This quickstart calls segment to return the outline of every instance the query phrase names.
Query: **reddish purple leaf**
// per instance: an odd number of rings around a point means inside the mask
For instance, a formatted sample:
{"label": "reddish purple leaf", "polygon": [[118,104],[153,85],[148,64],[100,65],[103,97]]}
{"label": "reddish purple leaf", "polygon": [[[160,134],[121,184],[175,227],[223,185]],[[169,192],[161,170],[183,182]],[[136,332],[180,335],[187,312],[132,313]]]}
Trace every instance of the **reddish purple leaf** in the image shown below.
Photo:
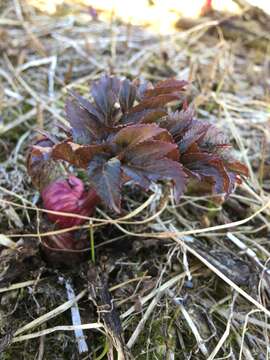
{"label": "reddish purple leaf", "polygon": [[126,151],[124,156],[123,161],[128,163],[131,159],[133,164],[142,164],[145,162],[149,162],[149,158],[152,161],[157,161],[166,157],[171,159],[175,161],[179,161],[179,153],[177,145],[169,142],[165,142],[157,140],[149,140],[151,141],[144,142],[136,145],[136,147]]}
{"label": "reddish purple leaf", "polygon": [[197,121],[193,120],[191,128],[187,131],[185,133],[182,138],[178,143],[179,148],[181,153],[186,151],[193,143],[198,142],[204,137],[207,132],[207,131],[211,125],[209,123],[205,122]]}
{"label": "reddish purple leaf", "polygon": [[88,111],[92,118],[100,120],[102,122],[104,122],[104,117],[101,112],[99,112],[93,104],[89,101],[80,95],[73,91],[70,91],[70,94],[77,100],[81,107]]}
{"label": "reddish purple leaf", "polygon": [[219,129],[214,125],[211,124],[208,129],[205,135],[201,140],[199,143],[200,147],[207,149],[208,153],[213,151],[218,150],[218,148],[227,150],[225,149],[229,147],[230,147],[229,141],[227,136]]}
{"label": "reddish purple leaf", "polygon": [[94,141],[97,141],[103,132],[97,120],[92,116],[91,116],[89,112],[83,108],[79,106],[79,104],[71,100],[67,100],[66,105],[66,110],[67,118],[71,126],[71,130],[73,139],[73,141],[79,144],[88,144]]}
{"label": "reddish purple leaf", "polygon": [[184,80],[177,80],[173,78],[168,78],[170,79],[163,80],[158,82],[155,86],[155,88],[170,88],[174,87],[176,89],[181,89],[187,85],[188,85],[188,82]]}
{"label": "reddish purple leaf", "polygon": [[105,155],[96,155],[89,164],[88,173],[91,184],[96,191],[99,196],[106,205],[113,210],[118,213],[120,212],[121,192],[121,162],[116,158],[112,158],[108,160]]}
{"label": "reddish purple leaf", "polygon": [[187,131],[191,128],[193,119],[194,117],[194,109],[191,107],[187,108],[189,109],[169,113],[165,120],[163,120],[160,124],[160,126],[167,129],[172,135],[175,141],[175,142],[179,142]]}
{"label": "reddish purple leaf", "polygon": [[122,81],[119,96],[119,100],[122,112],[125,113],[133,106],[136,96],[136,88],[128,79],[124,79],[126,80]]}
{"label": "reddish purple leaf", "polygon": [[180,91],[183,91],[185,87],[188,83],[187,82],[182,80],[168,79],[169,80],[162,81],[157,84],[153,89],[149,89],[144,92],[144,98],[147,98],[164,94],[169,94],[176,93]]}
{"label": "reddish purple leaf", "polygon": [[73,165],[77,166],[77,167],[86,169],[89,163],[94,156],[99,153],[102,153],[108,150],[108,146],[106,144],[90,145],[81,145],[71,142],[64,142],[54,146],[52,154],[53,158],[57,160],[63,160],[68,162]]}
{"label": "reddish purple leaf", "polygon": [[124,175],[128,180],[132,180],[143,189],[147,191],[149,188],[151,184],[151,180],[149,179],[148,178],[144,171],[144,169],[140,169],[132,166],[127,165],[123,165],[122,168]]}
{"label": "reddish purple leaf", "polygon": [[225,164],[227,168],[231,171],[242,175],[246,177],[248,177],[249,176],[249,172],[247,167],[243,163],[236,161],[230,162],[226,162],[225,160]]}
{"label": "reddish purple leaf", "polygon": [[175,93],[171,93],[173,94],[156,95],[158,96],[149,97],[144,99],[137,105],[132,108],[129,112],[130,114],[148,109],[152,109],[159,108],[165,105],[170,102],[180,99],[179,95]]}
{"label": "reddish purple leaf", "polygon": [[106,124],[108,125],[112,122],[112,118],[114,110],[114,105],[118,99],[120,88],[120,81],[117,77],[101,76],[101,79],[93,84],[91,91],[93,97],[97,108],[104,116]]}
{"label": "reddish purple leaf", "polygon": [[139,124],[135,125],[128,126],[120,130],[114,138],[114,142],[118,145],[123,149],[128,148],[126,147],[131,147],[145,141],[154,139],[159,140],[171,142],[171,138],[170,134],[164,129],[161,128],[154,124],[145,125],[143,124]]}
{"label": "reddish purple leaf", "polygon": [[32,182],[37,189],[41,190],[51,182],[58,178],[62,175],[62,171],[60,167],[53,161],[52,156],[52,146],[54,145],[52,141],[44,137],[42,137],[32,146],[27,157],[27,166],[28,174],[31,176]]}
{"label": "reddish purple leaf", "polygon": [[151,82],[143,80],[143,81],[136,80],[132,82],[137,89],[136,98],[139,102],[140,101],[142,100],[144,96],[146,91],[150,89],[153,89],[153,86]]}
{"label": "reddish purple leaf", "polygon": [[122,122],[127,124],[142,123],[146,124],[147,123],[152,123],[156,121],[167,114],[167,110],[160,108],[156,109],[148,109],[141,111],[129,114],[129,113],[124,115],[122,119]]}
{"label": "reddish purple leaf", "polygon": [[174,188],[174,196],[177,203],[184,191],[186,184],[186,175],[181,164],[178,162],[166,158],[155,161],[149,158],[148,161],[143,161],[140,165],[137,161],[135,165],[131,160],[123,166],[124,173],[137,183],[139,185],[144,188],[148,188],[151,181],[168,180],[172,181]]}
{"label": "reddish purple leaf", "polygon": [[188,153],[183,155],[182,155],[181,159],[184,166],[186,168],[193,173],[200,177],[200,179],[211,178],[214,183],[214,188],[216,193],[228,193],[231,186],[231,181],[228,172],[225,167],[222,161],[218,156],[214,154],[202,153]]}

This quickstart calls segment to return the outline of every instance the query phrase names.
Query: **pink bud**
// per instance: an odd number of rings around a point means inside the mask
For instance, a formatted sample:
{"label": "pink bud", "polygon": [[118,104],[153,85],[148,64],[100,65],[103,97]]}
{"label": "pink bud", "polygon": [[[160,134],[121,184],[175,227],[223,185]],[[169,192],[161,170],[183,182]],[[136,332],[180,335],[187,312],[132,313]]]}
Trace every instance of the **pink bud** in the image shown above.
{"label": "pink bud", "polygon": [[56,265],[60,266],[64,265],[69,267],[75,264],[81,263],[83,261],[89,259],[89,239],[87,233],[76,230],[63,233],[50,235],[42,239],[41,247],[43,254],[48,262],[54,266]]}
{"label": "pink bud", "polygon": [[87,248],[89,242],[88,238],[83,235],[76,233],[77,230],[73,231],[71,231],[63,233],[50,235],[44,239],[43,240],[43,245],[44,245],[53,249],[61,250],[81,250]]}
{"label": "pink bud", "polygon": [[[99,198],[94,190],[85,191],[83,182],[75,176],[71,175],[66,179],[56,180],[43,189],[41,194],[45,209],[60,212],[72,213],[83,216],[90,216],[99,201]],[[67,228],[84,223],[87,220],[79,218],[48,213],[48,217],[50,221],[57,223],[58,226],[62,228]]]}

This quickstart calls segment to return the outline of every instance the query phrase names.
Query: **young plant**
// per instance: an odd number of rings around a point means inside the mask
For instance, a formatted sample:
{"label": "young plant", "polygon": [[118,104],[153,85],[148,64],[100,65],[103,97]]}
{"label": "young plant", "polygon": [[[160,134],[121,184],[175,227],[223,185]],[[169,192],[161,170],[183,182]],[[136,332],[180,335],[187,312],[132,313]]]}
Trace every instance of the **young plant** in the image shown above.
{"label": "young plant", "polygon": [[[174,198],[177,203],[190,183],[195,181],[207,185],[210,192],[224,195],[225,198],[232,192],[241,175],[247,176],[247,170],[245,166],[234,159],[231,155],[228,141],[221,131],[207,121],[195,119],[194,110],[185,105],[184,93],[187,82],[171,79],[159,82],[154,86],[149,82],[131,81],[105,75],[98,81],[93,83],[91,90],[92,100],[89,100],[72,91],[66,103],[66,114],[69,126],[64,129],[66,139],[62,140],[47,134],[33,146],[28,159],[28,171],[34,182],[41,190],[45,208],[52,210],[75,212],[85,215],[90,215],[98,201],[117,213],[121,213],[121,202],[123,185],[131,180],[147,192],[152,182],[170,181],[173,188]],[[90,194],[85,193],[83,184],[73,178],[76,187],[71,191],[69,182],[57,182],[44,188],[44,181],[50,183],[56,177],[52,164],[59,160],[84,170],[88,174]],[[64,218],[50,215],[49,219],[56,222],[60,228],[84,222],[81,220]],[[166,104],[175,102],[180,109],[174,112],[168,111]]]}

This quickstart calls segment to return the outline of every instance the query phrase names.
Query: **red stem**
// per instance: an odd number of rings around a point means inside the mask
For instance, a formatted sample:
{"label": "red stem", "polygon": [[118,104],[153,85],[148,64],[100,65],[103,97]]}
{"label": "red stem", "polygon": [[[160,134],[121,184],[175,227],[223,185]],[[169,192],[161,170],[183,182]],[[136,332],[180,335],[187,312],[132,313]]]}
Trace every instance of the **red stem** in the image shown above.
{"label": "red stem", "polygon": [[92,209],[93,208],[101,202],[101,200],[99,196],[97,194],[95,190],[91,189],[88,192],[87,197],[83,200],[82,205],[86,208],[91,205]]}

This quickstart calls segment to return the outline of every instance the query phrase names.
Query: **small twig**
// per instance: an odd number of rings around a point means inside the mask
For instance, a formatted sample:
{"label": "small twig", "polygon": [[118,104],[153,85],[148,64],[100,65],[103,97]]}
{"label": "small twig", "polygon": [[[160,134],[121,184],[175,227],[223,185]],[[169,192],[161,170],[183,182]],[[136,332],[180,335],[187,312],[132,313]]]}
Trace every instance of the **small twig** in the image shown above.
{"label": "small twig", "polygon": [[[245,355],[244,359],[247,360],[254,360],[254,358],[251,353],[251,352],[248,347],[246,343],[242,348],[243,349],[244,357]],[[241,348],[242,344],[242,340],[240,335],[236,332],[236,329],[235,332],[236,340],[240,348]]]}
{"label": "small twig", "polygon": [[65,125],[69,125],[68,124],[67,120],[60,115],[59,115],[58,111],[42,99],[29,85],[19,74],[14,67],[7,56],[5,56],[5,60],[7,61],[8,66],[13,73],[15,78],[20,84],[31,96],[36,102],[40,104],[49,112],[56,118]]}
{"label": "small twig", "polygon": [[[87,344],[84,337],[83,330],[80,328],[75,328],[74,332],[78,347],[78,350],[79,354],[85,353],[89,351]],[[80,327],[81,323],[81,319],[79,310],[77,302],[74,302],[71,308],[71,313],[72,323],[74,326],[79,325]],[[63,279],[66,287],[67,295],[69,301],[73,301],[75,297],[75,294],[70,280],[67,280]]]}
{"label": "small twig", "polygon": [[70,47],[73,47],[82,58],[84,58],[95,67],[98,69],[103,70],[104,70],[105,66],[100,63],[93,57],[88,54],[78,45],[78,42],[71,39],[58,34],[53,35],[53,37],[57,40],[62,42],[63,44],[67,44],[69,48]]}
{"label": "small twig", "polygon": [[95,262],[95,247],[94,234],[93,227],[93,223],[90,219],[89,224],[90,241],[91,255],[91,259],[94,264]]}
{"label": "small twig", "polygon": [[[151,299],[156,296],[159,292],[163,292],[167,289],[173,286],[180,280],[186,277],[188,273],[184,272],[182,273],[177,275],[167,281],[160,286],[160,287],[153,290],[147,295],[141,299],[141,304],[143,305],[146,303]],[[136,309],[134,305],[119,317],[122,319],[124,319],[133,313]],[[199,269],[199,266],[195,267],[189,270],[194,272]]]}
{"label": "small twig", "polygon": [[18,336],[13,338],[11,342],[13,343],[20,342],[36,338],[50,334],[57,331],[75,331],[76,329],[87,330],[96,329],[100,329],[104,326],[100,323],[92,323],[90,324],[74,325],[70,325],[56,326],[52,328],[45,329],[37,332],[25,335]]}
{"label": "small twig", "polygon": [[151,314],[155,308],[160,298],[163,294],[165,292],[159,291],[150,304],[148,308],[140,321],[137,326],[135,330],[129,340],[127,344],[127,346],[130,350],[131,349],[137,340],[144,327],[146,322]]}
{"label": "small twig", "polygon": [[1,128],[0,129],[0,134],[2,135],[12,129],[20,125],[30,119],[36,116],[37,112],[37,110],[38,109],[34,108],[32,109],[26,113],[20,116],[14,121],[9,123]]}
{"label": "small twig", "polygon": [[51,65],[49,69],[48,76],[48,93],[50,98],[53,99],[54,97],[54,79],[57,63],[57,57],[55,56],[53,56],[51,61]]}
{"label": "small twig", "polygon": [[73,304],[77,302],[79,300],[86,295],[87,291],[88,290],[84,289],[73,299],[68,301],[64,303],[47,313],[41,316],[20,328],[16,331],[14,335],[18,335],[27,331],[42,324],[47,321],[55,317],[64,312],[73,306]]}
{"label": "small twig", "polygon": [[187,323],[191,330],[192,331],[197,343],[200,350],[205,357],[207,357],[209,352],[205,344],[204,345],[204,341],[200,335],[200,334],[194,322],[190,316],[188,312],[183,305],[182,301],[180,299],[176,297],[172,290],[168,289],[167,292],[170,297],[175,304],[179,307]]}
{"label": "small twig", "polygon": [[229,232],[227,234],[228,239],[232,241],[236,246],[245,252],[247,256],[251,258],[267,275],[270,275],[270,269],[269,269],[264,265],[261,262],[254,251],[246,246],[242,241],[233,234]]}
{"label": "small twig", "polygon": [[[172,239],[178,243],[181,244],[186,247],[186,249],[212,271],[220,278],[235,290],[248,301],[258,308],[259,309],[266,315],[270,317],[270,311],[262,304],[255,299],[245,291],[242,289],[237,285],[218,269],[210,263],[194,249],[189,246],[184,240],[184,237],[181,238],[176,235],[175,236],[171,236]],[[170,228],[170,230],[176,231],[176,229],[171,223]]]}
{"label": "small twig", "polygon": [[35,67],[41,66],[43,65],[52,64],[55,60],[55,56],[49,56],[51,57],[47,57],[35,59],[27,62],[17,67],[16,70],[18,73],[18,74],[30,68]]}
{"label": "small twig", "polygon": [[250,315],[256,313],[260,312],[260,310],[256,309],[254,310],[252,310],[246,315],[244,324],[242,332],[241,343],[240,347],[239,360],[243,359],[242,358],[243,353],[244,349],[244,339],[246,331],[247,331],[249,320]]}
{"label": "small twig", "polygon": [[230,308],[230,312],[227,323],[225,331],[219,341],[215,348],[211,353],[207,360],[214,360],[215,356],[216,356],[230,334],[231,326],[232,321],[234,313],[233,311],[234,305],[236,299],[237,293],[235,293],[235,295],[233,298]]}
{"label": "small twig", "polygon": [[[39,348],[37,360],[42,360],[44,356],[45,346],[45,335],[44,335],[40,337]],[[45,325],[44,323],[43,326]]]}
{"label": "small twig", "polygon": [[[0,293],[2,293],[15,290],[30,286],[36,284],[36,280],[29,280],[27,281],[14,284],[12,284],[6,287],[0,288]],[[47,278],[43,278],[38,280],[39,281],[46,279]]]}

